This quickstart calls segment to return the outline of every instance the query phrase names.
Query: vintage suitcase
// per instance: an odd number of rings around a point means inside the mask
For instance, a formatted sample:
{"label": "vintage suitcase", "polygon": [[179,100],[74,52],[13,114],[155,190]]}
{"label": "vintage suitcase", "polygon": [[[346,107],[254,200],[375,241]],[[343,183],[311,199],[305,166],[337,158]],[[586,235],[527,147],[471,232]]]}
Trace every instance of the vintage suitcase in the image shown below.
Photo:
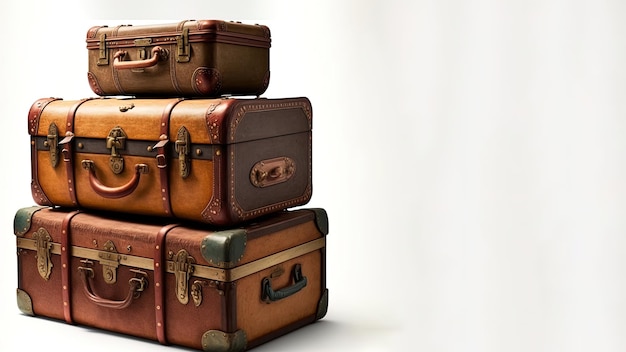
{"label": "vintage suitcase", "polygon": [[109,97],[75,101],[49,98],[37,100],[29,111],[28,122],[32,153],[32,195],[39,205],[74,207],[178,218],[212,224],[227,226],[265,214],[308,203],[312,193],[312,108],[307,98],[266,99],[223,98],[209,99],[122,99]]}
{"label": "vintage suitcase", "polygon": [[140,222],[70,209],[43,207],[30,207],[18,210],[15,216],[18,270],[17,305],[24,314],[62,320],[71,323],[206,351],[243,351],[320,319],[327,313],[328,294],[325,278],[325,252],[328,218],[323,208],[280,211],[240,227],[216,231],[207,230],[202,223],[199,227],[179,226],[159,222],[164,218],[152,218]]}
{"label": "vintage suitcase", "polygon": [[172,96],[191,96],[214,97],[222,95],[261,95],[268,87],[270,74],[269,67],[270,31],[267,26],[212,20],[192,20],[178,23],[140,26],[124,25],[112,27],[94,26],[87,31],[88,65],[88,81],[93,91],[99,95]]}

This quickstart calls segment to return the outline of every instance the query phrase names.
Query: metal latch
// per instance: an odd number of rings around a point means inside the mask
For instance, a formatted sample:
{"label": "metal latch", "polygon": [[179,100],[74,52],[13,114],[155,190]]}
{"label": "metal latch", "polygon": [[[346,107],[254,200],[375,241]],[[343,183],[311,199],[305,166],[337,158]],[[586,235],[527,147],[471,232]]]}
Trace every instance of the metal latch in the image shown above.
{"label": "metal latch", "polygon": [[118,253],[114,244],[110,239],[104,245],[104,252],[98,252],[99,262],[102,266],[104,281],[108,284],[114,284],[117,279],[117,268],[119,264],[121,257]]}
{"label": "metal latch", "polygon": [[44,142],[44,146],[49,149],[50,157],[50,161],[53,168],[57,166],[59,161],[58,138],[58,128],[54,122],[50,124],[48,131],[47,138]]}
{"label": "metal latch", "polygon": [[178,130],[177,139],[175,143],[175,149],[179,156],[180,176],[184,178],[188,177],[190,172],[190,156],[189,158],[190,150],[190,138],[188,130],[183,126]]}
{"label": "metal latch", "polygon": [[43,279],[48,280],[53,266],[51,256],[52,243],[52,239],[47,230],[43,228],[39,228],[33,235],[33,237],[36,242],[36,250],[37,268],[40,275]]}
{"label": "metal latch", "polygon": [[168,271],[174,271],[176,283],[176,288],[175,290],[177,298],[181,304],[187,304],[189,300],[189,279],[193,271],[193,263],[195,263],[195,259],[189,255],[187,251],[182,249],[172,258],[173,262],[168,262]]}
{"label": "metal latch", "polygon": [[108,51],[106,47],[106,34],[102,34],[100,37],[99,48],[99,53],[97,65],[108,65],[109,63],[109,58]]}
{"label": "metal latch", "polygon": [[184,28],[181,35],[177,37],[177,56],[176,58],[177,62],[190,62],[190,55],[189,32],[189,28]]}
{"label": "metal latch", "polygon": [[110,160],[109,164],[111,169],[115,174],[119,174],[123,171],[124,167],[124,161],[122,156],[117,151],[121,149],[125,149],[125,142],[127,138],[125,133],[121,127],[117,126],[110,131],[106,139],[106,146],[111,152]]}

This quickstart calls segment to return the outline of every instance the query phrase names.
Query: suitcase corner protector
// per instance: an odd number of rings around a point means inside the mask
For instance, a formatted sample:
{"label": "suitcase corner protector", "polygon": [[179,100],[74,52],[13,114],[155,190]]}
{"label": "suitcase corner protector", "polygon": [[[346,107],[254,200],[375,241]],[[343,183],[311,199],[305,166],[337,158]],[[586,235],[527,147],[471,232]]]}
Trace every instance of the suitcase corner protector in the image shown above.
{"label": "suitcase corner protector", "polygon": [[17,296],[17,305],[20,311],[25,314],[30,316],[34,316],[34,314],[32,300],[29,294],[25,291],[18,288],[17,288],[16,292]]}
{"label": "suitcase corner protector", "polygon": [[40,206],[33,206],[31,207],[27,207],[19,209],[16,213],[14,217],[14,234],[18,237],[23,237],[30,229],[32,221],[33,214],[46,207]]}
{"label": "suitcase corner protector", "polygon": [[328,300],[329,290],[325,288],[318,304],[318,309],[316,315],[316,320],[320,320],[320,319],[324,318],[327,313],[328,309]]}
{"label": "suitcase corner protector", "polygon": [[228,352],[234,352],[245,351],[247,344],[247,337],[245,331],[241,330],[238,330],[232,333],[228,333],[218,330],[207,330],[202,337],[202,347],[203,351]]}
{"label": "suitcase corner protector", "polygon": [[224,268],[230,268],[239,262],[243,256],[246,248],[247,239],[246,230],[242,229],[234,229],[232,230],[227,230],[210,233],[202,240],[201,247],[201,251],[202,255],[207,262],[213,265]]}

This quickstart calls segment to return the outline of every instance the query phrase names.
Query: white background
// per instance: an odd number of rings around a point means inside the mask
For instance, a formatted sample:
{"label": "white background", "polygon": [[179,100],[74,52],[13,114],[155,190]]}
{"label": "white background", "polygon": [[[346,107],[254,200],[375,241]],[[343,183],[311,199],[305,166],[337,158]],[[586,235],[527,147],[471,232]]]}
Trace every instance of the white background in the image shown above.
{"label": "white background", "polygon": [[304,5],[296,1],[82,1],[74,3],[22,0],[3,2],[1,11],[0,108],[2,121],[0,242],[2,351],[40,350],[63,345],[68,351],[174,351],[178,348],[22,315],[15,304],[16,273],[15,244],[12,222],[16,209],[33,204],[30,192],[29,143],[26,120],[28,109],[37,98],[53,96],[74,100],[93,95],[87,83],[86,30],[93,25],[150,22],[163,24],[184,19],[220,19],[267,24],[272,29],[271,80],[265,97],[308,96],[314,107],[314,193],[308,206],[325,208],[329,214],[328,261],[329,313],[322,321],[257,348],[261,351],[626,351],[626,82],[626,4],[622,1],[571,1],[423,0],[313,1]]}

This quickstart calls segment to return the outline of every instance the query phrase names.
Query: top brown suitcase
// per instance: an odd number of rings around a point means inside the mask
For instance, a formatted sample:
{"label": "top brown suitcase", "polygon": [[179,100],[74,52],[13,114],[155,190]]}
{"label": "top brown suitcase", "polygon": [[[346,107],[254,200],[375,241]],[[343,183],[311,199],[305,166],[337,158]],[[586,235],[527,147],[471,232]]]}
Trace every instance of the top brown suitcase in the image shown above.
{"label": "top brown suitcase", "polygon": [[97,94],[103,96],[118,95],[157,96],[214,97],[225,95],[260,95],[267,89],[269,82],[269,50],[271,43],[269,27],[262,25],[254,25],[214,20],[192,20],[169,24],[132,26],[122,25],[114,27],[100,26],[91,27],[87,33],[87,43],[89,67],[88,80],[92,90]]}

